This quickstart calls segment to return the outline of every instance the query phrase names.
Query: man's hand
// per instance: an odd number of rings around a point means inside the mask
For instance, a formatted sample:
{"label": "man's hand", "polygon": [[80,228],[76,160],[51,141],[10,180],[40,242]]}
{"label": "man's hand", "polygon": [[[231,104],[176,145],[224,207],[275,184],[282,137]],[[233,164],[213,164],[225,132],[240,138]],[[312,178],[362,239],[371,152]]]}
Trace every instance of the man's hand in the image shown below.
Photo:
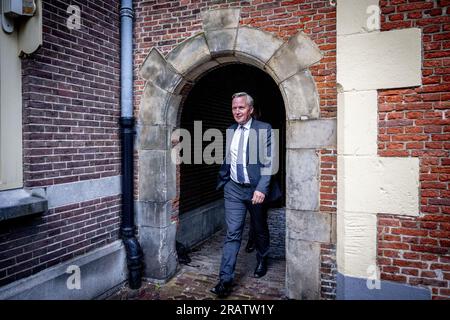
{"label": "man's hand", "polygon": [[256,191],[255,189],[252,200],[252,204],[260,204],[264,201],[265,197],[265,194],[259,191]]}

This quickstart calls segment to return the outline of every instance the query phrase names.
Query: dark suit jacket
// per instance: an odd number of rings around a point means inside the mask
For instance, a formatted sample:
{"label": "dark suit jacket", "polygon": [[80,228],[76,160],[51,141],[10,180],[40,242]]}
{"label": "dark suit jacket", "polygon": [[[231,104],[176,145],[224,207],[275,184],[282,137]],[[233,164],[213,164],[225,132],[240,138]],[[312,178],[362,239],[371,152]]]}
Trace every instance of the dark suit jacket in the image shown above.
{"label": "dark suit jacket", "polygon": [[[250,134],[247,143],[247,157],[246,155],[247,172],[251,186],[256,190],[266,194],[266,201],[274,201],[281,197],[281,192],[279,187],[272,177],[273,177],[270,173],[262,171],[265,167],[267,172],[271,165],[271,163],[259,158],[260,148],[262,148],[269,159],[271,159],[271,125],[267,123],[252,119],[250,133],[255,132],[255,139],[251,139]],[[225,184],[231,179],[230,176],[231,163],[230,148],[233,135],[239,124],[235,123],[227,129],[227,134],[226,153],[225,160],[219,171],[218,177],[217,190],[222,189]],[[250,145],[250,141],[254,142],[256,138],[256,145]],[[260,134],[261,129],[265,131],[265,134]],[[254,157],[250,154],[254,154],[259,155]],[[253,149],[253,153],[249,151]],[[249,161],[251,156],[252,161]]]}

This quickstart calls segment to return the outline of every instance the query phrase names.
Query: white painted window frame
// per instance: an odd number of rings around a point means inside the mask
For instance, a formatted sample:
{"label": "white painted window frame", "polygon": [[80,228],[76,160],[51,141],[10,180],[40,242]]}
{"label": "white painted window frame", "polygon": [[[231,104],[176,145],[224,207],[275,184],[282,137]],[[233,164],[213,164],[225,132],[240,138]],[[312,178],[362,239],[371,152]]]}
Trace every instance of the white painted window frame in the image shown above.
{"label": "white painted window frame", "polygon": [[21,69],[21,62],[18,56],[18,36],[16,31],[11,34],[7,34],[2,30],[0,30],[0,191],[17,188],[21,188],[23,184],[22,136],[22,92]]}

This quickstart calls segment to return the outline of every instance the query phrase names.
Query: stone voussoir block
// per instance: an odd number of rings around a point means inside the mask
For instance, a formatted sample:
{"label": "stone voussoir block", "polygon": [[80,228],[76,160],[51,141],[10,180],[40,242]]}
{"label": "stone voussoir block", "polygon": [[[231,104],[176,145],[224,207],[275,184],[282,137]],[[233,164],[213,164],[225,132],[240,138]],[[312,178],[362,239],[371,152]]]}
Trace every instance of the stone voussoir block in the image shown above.
{"label": "stone voussoir block", "polygon": [[286,132],[287,137],[286,139],[287,143],[286,147],[290,149],[298,149],[305,148],[316,149],[326,147],[335,147],[337,143],[337,126],[336,119],[317,119],[313,120],[303,121],[297,120],[288,122]]}
{"label": "stone voussoir block", "polygon": [[139,181],[138,185],[139,189],[139,199],[143,201],[152,201],[163,202],[172,199],[175,195],[176,191],[175,174],[175,165],[171,159],[171,151],[149,150],[141,150],[139,153]]}
{"label": "stone voussoir block", "polygon": [[179,107],[182,100],[182,95],[175,94],[171,94],[168,99],[168,101],[166,105],[165,116],[166,114],[166,125],[169,126],[173,127],[177,126],[177,122],[179,113]]}
{"label": "stone voussoir block", "polygon": [[142,64],[139,72],[141,76],[145,79],[153,82],[153,83],[161,88],[170,92],[173,92],[178,83],[182,80],[182,76],[169,64],[157,48],[152,48],[152,49]]}
{"label": "stone voussoir block", "polygon": [[317,45],[307,36],[303,32],[299,32],[282,45],[279,49],[268,62],[267,66],[275,75],[279,82],[282,82],[288,78],[320,61],[323,56]]}
{"label": "stone voussoir block", "polygon": [[279,86],[286,102],[286,111],[288,120],[301,120],[316,119],[320,117],[319,101],[319,97],[314,80],[309,70],[305,70],[298,73],[284,81]]}
{"label": "stone voussoir block", "polygon": [[184,75],[198,66],[212,59],[211,58],[210,52],[205,38],[205,34],[203,32],[189,38],[182,42],[169,53],[166,57],[167,61],[181,74]]}
{"label": "stone voussoir block", "polygon": [[211,55],[216,56],[231,54],[234,49],[240,17],[240,8],[229,8],[227,9],[210,10],[203,12],[202,16],[203,28],[205,31],[205,36]]}
{"label": "stone voussoir block", "polygon": [[156,125],[154,126],[137,124],[137,139],[140,150],[167,150],[171,147],[169,138],[172,128],[164,125]]}
{"label": "stone voussoir block", "polygon": [[281,46],[284,42],[271,34],[254,28],[248,27],[239,27],[236,41],[235,54],[238,60],[240,56],[249,57],[260,61],[262,65],[265,65],[267,62]]}

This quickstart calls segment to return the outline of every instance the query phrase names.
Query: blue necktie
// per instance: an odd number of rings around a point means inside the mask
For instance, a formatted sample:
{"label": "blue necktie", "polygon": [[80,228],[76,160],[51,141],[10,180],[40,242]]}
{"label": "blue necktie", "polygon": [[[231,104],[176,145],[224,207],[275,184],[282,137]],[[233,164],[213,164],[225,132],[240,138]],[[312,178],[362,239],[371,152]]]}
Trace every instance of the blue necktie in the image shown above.
{"label": "blue necktie", "polygon": [[244,171],[243,164],[244,163],[243,158],[244,137],[245,129],[247,129],[243,126],[240,126],[241,131],[240,136],[238,147],[237,162],[236,168],[237,178],[239,183],[244,183],[245,181]]}

